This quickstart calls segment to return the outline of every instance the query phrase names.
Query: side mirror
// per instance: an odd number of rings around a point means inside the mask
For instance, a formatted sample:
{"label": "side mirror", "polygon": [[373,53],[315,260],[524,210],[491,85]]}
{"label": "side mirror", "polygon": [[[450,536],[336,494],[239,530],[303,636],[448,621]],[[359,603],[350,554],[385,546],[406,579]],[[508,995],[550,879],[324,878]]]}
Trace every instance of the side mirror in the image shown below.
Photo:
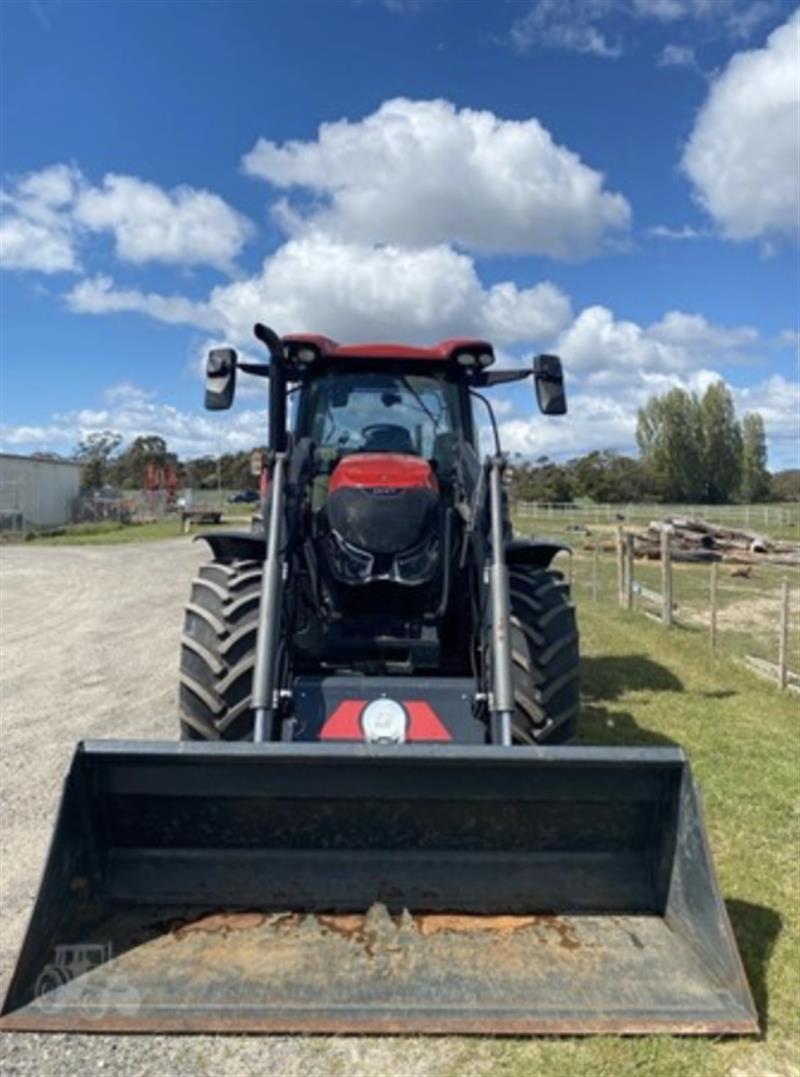
{"label": "side mirror", "polygon": [[216,348],[209,351],[206,364],[205,408],[209,410],[225,410],[230,408],[233,402],[235,391],[237,352],[231,348]]}
{"label": "side mirror", "polygon": [[562,415],[566,413],[567,407],[562,366],[560,358],[553,355],[542,354],[534,358],[533,369],[535,388],[539,410],[546,415]]}

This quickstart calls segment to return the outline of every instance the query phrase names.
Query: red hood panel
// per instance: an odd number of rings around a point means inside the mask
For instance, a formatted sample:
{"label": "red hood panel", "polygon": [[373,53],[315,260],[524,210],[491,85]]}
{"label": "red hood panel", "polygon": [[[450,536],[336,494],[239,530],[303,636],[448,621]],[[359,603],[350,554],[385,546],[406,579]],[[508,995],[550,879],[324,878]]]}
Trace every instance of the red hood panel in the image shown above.
{"label": "red hood panel", "polygon": [[438,483],[429,463],[420,457],[403,454],[387,453],[362,453],[344,457],[335,468],[329,486],[329,494],[342,487],[391,488],[423,487],[437,493],[439,489]]}

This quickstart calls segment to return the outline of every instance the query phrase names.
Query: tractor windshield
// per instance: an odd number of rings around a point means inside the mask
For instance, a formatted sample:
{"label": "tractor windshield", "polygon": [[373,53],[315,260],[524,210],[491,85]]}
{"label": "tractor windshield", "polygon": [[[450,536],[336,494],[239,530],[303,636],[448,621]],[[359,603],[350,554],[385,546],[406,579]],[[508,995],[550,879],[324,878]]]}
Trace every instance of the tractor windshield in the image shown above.
{"label": "tractor windshield", "polygon": [[427,458],[434,457],[443,438],[451,440],[458,427],[458,386],[434,374],[355,372],[330,371],[313,380],[309,389],[306,431],[318,448],[333,448],[344,451],[391,452],[415,454]]}

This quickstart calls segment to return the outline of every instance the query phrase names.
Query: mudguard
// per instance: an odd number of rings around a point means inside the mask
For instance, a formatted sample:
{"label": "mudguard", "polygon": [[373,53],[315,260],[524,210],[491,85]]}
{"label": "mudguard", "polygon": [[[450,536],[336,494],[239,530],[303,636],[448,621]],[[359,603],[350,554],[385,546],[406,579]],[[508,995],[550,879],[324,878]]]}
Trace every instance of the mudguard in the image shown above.
{"label": "mudguard", "polygon": [[536,540],[524,538],[517,538],[506,542],[505,548],[507,565],[511,568],[518,566],[528,566],[538,568],[547,568],[559,552],[571,552],[571,546],[551,540]]}

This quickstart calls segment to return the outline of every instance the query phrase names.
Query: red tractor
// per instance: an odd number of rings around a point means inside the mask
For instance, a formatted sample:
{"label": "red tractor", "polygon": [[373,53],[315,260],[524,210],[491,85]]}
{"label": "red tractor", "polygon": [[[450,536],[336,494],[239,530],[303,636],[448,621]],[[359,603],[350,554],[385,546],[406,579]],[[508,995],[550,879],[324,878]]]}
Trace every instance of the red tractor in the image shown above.
{"label": "red tractor", "polygon": [[[502,477],[505,466],[491,407],[479,390],[533,377],[541,410],[550,415],[566,411],[561,365],[557,356],[539,355],[530,367],[495,371],[492,345],[480,340],[448,340],[430,348],[378,344],[341,345],[321,336],[278,336],[260,324],[255,333],[270,348],[270,366],[239,364],[240,369],[270,378],[269,480],[262,533],[208,534],[215,560],[199,569],[186,613],[181,662],[180,718],[183,739],[451,741],[466,743],[561,743],[575,736],[578,714],[578,632],[566,582],[550,565],[563,545],[513,537]],[[214,410],[231,406],[238,360],[232,349],[216,349],[209,355],[206,405]],[[496,448],[481,461],[475,399],[487,409]],[[287,394],[294,402],[291,434],[286,425]]]}
{"label": "red tractor", "polygon": [[[494,451],[482,460],[473,403],[483,388],[531,377],[546,415],[566,411],[561,366],[554,356],[539,355],[530,367],[495,372],[489,343],[457,339],[428,348],[388,345],[339,345],[323,337],[283,337],[258,324],[272,361],[238,367],[269,380],[269,445],[262,531],[206,535],[215,558],[199,570],[186,613],[181,662],[180,741],[85,741],[76,747],[34,912],[0,1016],[0,1027],[12,1029],[235,1032],[642,1033],[726,1034],[758,1031],[756,1013],[714,875],[695,786],[680,748],[553,746],[574,736],[578,715],[578,638],[566,584],[551,566],[559,544],[512,538],[495,420]],[[94,995],[52,973],[62,947],[106,947],[113,957],[86,975]],[[208,360],[207,405],[227,409],[233,400],[238,358],[232,349],[214,349]],[[136,1012],[108,1007],[123,984]],[[295,403],[291,435],[287,430],[287,399]]]}

